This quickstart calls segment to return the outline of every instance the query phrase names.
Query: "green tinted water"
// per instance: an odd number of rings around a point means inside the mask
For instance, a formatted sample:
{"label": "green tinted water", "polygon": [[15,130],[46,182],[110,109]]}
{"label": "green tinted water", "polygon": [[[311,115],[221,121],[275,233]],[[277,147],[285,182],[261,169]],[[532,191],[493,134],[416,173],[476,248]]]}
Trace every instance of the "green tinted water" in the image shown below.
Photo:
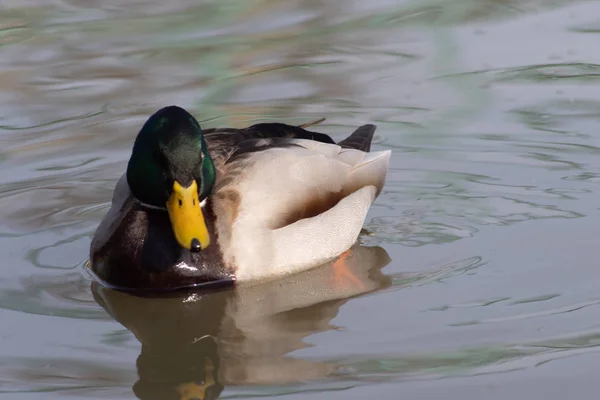
{"label": "green tinted water", "polygon": [[[0,397],[14,399],[65,398],[227,398],[284,396],[288,399],[411,398],[418,396],[471,399],[592,397],[600,359],[600,272],[596,264],[600,226],[598,194],[600,181],[600,51],[600,3],[556,1],[303,1],[233,0],[214,2],[103,1],[101,5],[76,0],[36,1],[0,1]],[[299,123],[326,116],[320,130],[339,140],[361,123],[378,124],[374,149],[394,149],[386,189],[371,210],[361,242],[348,263],[359,279],[333,287],[330,265],[285,280],[240,290],[143,300],[94,286],[82,270],[92,233],[107,210],[115,182],[123,171],[137,130],[151,113],[168,103],[190,108],[205,127],[242,126],[265,119]]]}

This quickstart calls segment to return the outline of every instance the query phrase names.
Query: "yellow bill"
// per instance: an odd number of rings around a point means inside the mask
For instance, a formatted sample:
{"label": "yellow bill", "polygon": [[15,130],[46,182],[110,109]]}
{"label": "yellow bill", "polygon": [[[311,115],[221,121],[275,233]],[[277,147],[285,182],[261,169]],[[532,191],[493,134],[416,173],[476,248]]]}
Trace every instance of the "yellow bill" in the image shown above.
{"label": "yellow bill", "polygon": [[202,250],[209,246],[210,242],[210,238],[201,209],[198,194],[197,182],[193,180],[190,186],[185,188],[175,181],[173,185],[173,191],[167,202],[167,208],[175,237],[179,244],[184,248],[192,250],[192,241],[196,238],[199,242]]}

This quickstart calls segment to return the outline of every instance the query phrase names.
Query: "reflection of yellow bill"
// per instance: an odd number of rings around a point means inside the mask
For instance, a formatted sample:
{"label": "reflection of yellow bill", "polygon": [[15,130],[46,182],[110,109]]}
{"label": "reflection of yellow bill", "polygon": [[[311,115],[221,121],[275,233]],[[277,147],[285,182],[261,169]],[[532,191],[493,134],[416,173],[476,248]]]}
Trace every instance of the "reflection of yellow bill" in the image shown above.
{"label": "reflection of yellow bill", "polygon": [[211,386],[215,384],[214,375],[214,368],[211,361],[208,358],[206,361],[205,378],[205,382],[202,384],[198,384],[193,382],[183,383],[177,386],[177,390],[180,396],[180,400],[185,400],[202,399],[202,400],[206,398],[206,390]]}
{"label": "reflection of yellow bill", "polygon": [[201,209],[199,200],[197,183],[194,179],[189,187],[185,188],[175,181],[173,185],[173,191],[167,202],[167,208],[175,237],[179,244],[184,248],[190,250],[192,246],[192,240],[197,239],[200,243],[202,250],[210,245],[210,238]]}

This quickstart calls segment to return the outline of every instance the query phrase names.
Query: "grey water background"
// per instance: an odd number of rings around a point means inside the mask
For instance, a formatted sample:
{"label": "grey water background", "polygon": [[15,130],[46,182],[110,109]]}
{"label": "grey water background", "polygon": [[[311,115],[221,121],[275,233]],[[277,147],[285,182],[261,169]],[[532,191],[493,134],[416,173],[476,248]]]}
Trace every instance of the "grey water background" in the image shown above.
{"label": "grey water background", "polygon": [[[0,5],[0,385],[0,399],[185,398],[184,389],[204,391],[200,397],[315,399],[377,398],[528,399],[595,398],[600,364],[600,272],[598,264],[600,224],[600,1],[522,0],[371,0],[299,0],[147,1],[1,0]],[[123,171],[136,133],[150,113],[172,103],[192,110],[204,127],[243,126],[266,119],[298,124],[327,116],[319,130],[340,139],[362,123],[378,124],[374,148],[394,150],[386,188],[369,213],[359,248],[349,262],[359,281],[335,287],[330,265],[265,286],[164,300],[140,299],[95,288],[83,270],[92,233],[108,208],[113,186]]]}

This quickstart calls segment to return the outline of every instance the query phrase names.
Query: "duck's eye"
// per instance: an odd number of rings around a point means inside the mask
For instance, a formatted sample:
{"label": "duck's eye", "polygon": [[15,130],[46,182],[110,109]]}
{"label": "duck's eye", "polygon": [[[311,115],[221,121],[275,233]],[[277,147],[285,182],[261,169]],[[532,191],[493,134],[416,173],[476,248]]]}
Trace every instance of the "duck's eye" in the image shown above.
{"label": "duck's eye", "polygon": [[194,207],[196,203],[194,198],[192,202],[193,204]]}
{"label": "duck's eye", "polygon": [[180,207],[182,207],[183,203],[182,205],[182,201],[180,198],[178,201]]}

